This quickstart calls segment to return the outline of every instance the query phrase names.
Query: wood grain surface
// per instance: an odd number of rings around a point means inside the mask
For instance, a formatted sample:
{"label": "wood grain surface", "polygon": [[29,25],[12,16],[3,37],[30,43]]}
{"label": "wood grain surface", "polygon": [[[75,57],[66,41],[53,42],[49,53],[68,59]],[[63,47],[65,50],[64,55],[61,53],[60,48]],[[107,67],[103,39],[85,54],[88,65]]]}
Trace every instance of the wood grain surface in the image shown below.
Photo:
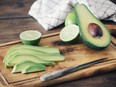
{"label": "wood grain surface", "polygon": [[20,17],[25,18],[31,17],[28,15],[28,9],[29,11],[30,7],[35,0],[11,0],[13,1],[7,0],[1,0],[0,3],[0,10],[3,12],[0,12],[0,19],[5,19],[18,18],[22,18]]}
{"label": "wood grain surface", "polygon": [[[47,34],[55,32],[59,32],[64,26],[64,24],[61,25],[49,31],[47,31],[44,29],[43,28],[39,23],[38,25],[38,22],[30,16],[29,17],[28,12],[30,8],[30,7],[35,0],[12,0],[12,2],[9,0],[4,0],[0,1],[0,10],[3,12],[0,12],[0,44],[1,44],[14,41],[17,40],[19,40],[19,35],[22,31],[27,30],[32,30],[30,29],[39,30],[41,33],[42,31],[43,36],[45,34]],[[116,31],[116,23],[112,22],[105,22],[103,21],[107,27],[111,32],[111,33],[115,35]],[[14,6],[17,5],[18,3],[19,7]],[[21,3],[24,4],[20,6]]]}
{"label": "wood grain surface", "polygon": [[[18,37],[21,32],[25,30],[33,29],[41,31],[43,35],[55,33],[53,32],[58,32],[65,26],[63,25],[59,26],[53,29],[54,30],[46,31],[44,30],[41,25],[38,24],[38,22],[28,15],[28,10],[29,12],[30,7],[35,0],[4,0],[0,0],[0,11],[1,9],[0,16],[0,44],[8,43],[11,42],[19,40],[19,37]],[[99,74],[95,76],[88,77],[77,80],[70,81],[56,85],[48,86],[51,87],[84,87],[116,87],[116,71],[114,71],[109,73],[103,74]],[[114,36],[116,36],[115,32],[116,28],[116,23],[112,22],[104,22],[103,20],[103,22],[108,28]],[[0,83],[0,87],[11,87],[7,81],[8,80],[4,78],[4,74],[1,74],[0,76],[2,76],[2,81],[0,78]],[[38,84],[38,78],[35,78],[31,80],[28,80],[28,82],[35,82],[35,86],[39,85]],[[34,86],[31,85],[31,83],[29,84],[24,84],[26,85],[34,87]],[[5,49],[2,50],[0,47],[0,51],[2,52],[4,52]],[[114,2],[115,2],[115,0],[111,0]],[[110,68],[109,69],[109,70],[113,68],[114,67]],[[62,44],[58,42],[58,43],[62,45]],[[104,73],[103,70],[102,73]],[[15,82],[14,85],[16,85]],[[105,63],[104,65],[106,65]],[[71,78],[70,76],[69,78]],[[21,82],[20,84],[22,84]]]}
{"label": "wood grain surface", "polygon": [[[28,86],[28,87],[39,86],[39,87],[44,86],[55,84],[72,80],[77,79],[83,78],[100,73],[106,72],[114,70],[116,70],[116,49],[112,46],[111,45],[107,48],[105,50],[99,51],[92,50],[85,46],[81,40],[76,44],[66,44],[61,41],[59,37],[59,34],[58,34],[51,36],[43,37],[39,45],[42,46],[51,46],[59,48],[62,55],[64,55],[65,59],[65,61],[57,63],[55,66],[51,66],[47,67],[47,70],[43,72],[41,72],[30,74],[26,74],[26,75],[18,73],[19,74],[11,74],[11,72],[12,68],[7,69],[5,68],[3,63],[2,62],[5,55],[7,51],[12,45],[1,47],[0,56],[1,61],[0,62],[0,68],[1,74],[0,76],[3,84],[8,85],[13,85],[25,87]],[[108,58],[108,60],[107,61],[96,65],[89,68],[84,69],[77,72],[72,73],[63,77],[53,80],[52,80],[45,82],[40,81],[39,78],[42,74],[50,72],[61,69],[67,68],[73,66],[78,65],[89,62],[90,61],[95,60],[100,58]]]}

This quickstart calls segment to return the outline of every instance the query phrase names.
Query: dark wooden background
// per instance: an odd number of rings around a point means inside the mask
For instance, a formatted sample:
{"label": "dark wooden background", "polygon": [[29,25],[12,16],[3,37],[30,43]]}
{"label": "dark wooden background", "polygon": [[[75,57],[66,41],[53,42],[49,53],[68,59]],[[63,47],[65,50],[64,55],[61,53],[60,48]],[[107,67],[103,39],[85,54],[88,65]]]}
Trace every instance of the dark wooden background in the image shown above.
{"label": "dark wooden background", "polygon": [[[48,34],[54,32],[58,32],[64,26],[63,24],[53,29],[48,31],[44,30],[42,26],[38,24],[38,22],[30,16],[29,17],[28,12],[30,8],[30,7],[35,0],[0,0],[0,44],[6,43],[10,41],[14,41],[19,39],[19,35],[22,31],[27,30],[33,29],[38,30],[44,34]],[[116,71],[112,71],[112,72],[102,74],[86,78],[78,80],[76,80],[68,82],[55,85],[48,87],[116,87]],[[116,23],[110,22],[104,22],[109,29],[116,29]],[[112,1],[116,3],[116,0],[112,0]]]}

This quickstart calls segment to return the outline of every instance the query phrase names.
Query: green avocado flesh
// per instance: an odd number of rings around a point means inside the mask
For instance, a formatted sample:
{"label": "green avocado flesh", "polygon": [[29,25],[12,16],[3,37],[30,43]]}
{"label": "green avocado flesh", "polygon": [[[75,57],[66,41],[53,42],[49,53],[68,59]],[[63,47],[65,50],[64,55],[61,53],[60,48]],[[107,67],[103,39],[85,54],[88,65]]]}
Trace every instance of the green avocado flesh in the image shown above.
{"label": "green avocado flesh", "polygon": [[59,49],[57,48],[46,46],[37,46],[21,45],[18,45],[11,47],[7,52],[3,61],[4,65],[5,63],[6,68],[13,67],[12,73],[22,72],[23,73],[30,73],[34,72],[43,71],[46,69],[45,65],[47,66],[51,65],[55,65],[55,62],[64,61],[65,57],[64,59],[64,56],[61,55]]}
{"label": "green avocado flesh", "polygon": [[34,50],[39,51],[45,52],[48,53],[59,53],[59,49],[57,48],[46,46],[38,46],[24,45],[16,45],[12,47],[8,50],[7,54],[8,53],[14,51],[17,49],[25,49],[25,48]]}
{"label": "green avocado flesh", "polygon": [[33,65],[35,66],[31,66],[27,68],[22,70],[22,73],[25,74],[36,72],[40,71],[44,71],[45,69],[46,68],[42,65]]}
{"label": "green avocado flesh", "polygon": [[29,55],[28,53],[28,55],[24,54],[20,54],[22,55],[18,54],[20,55],[16,54],[11,57],[14,57],[10,60],[6,62],[5,63],[6,66],[8,67],[12,67],[16,64],[18,64],[24,61],[32,61],[33,62],[42,64],[47,65],[54,65],[56,63],[52,62],[46,61],[40,59],[33,55]]}
{"label": "green avocado flesh", "polygon": [[76,4],[75,6],[75,10],[77,18],[78,19],[77,22],[80,28],[80,34],[85,44],[89,47],[96,50],[100,50],[105,48],[109,45],[111,41],[111,38],[110,34],[108,30],[103,23],[99,21],[100,20],[96,18],[88,9],[85,5],[81,4]]}
{"label": "green avocado flesh", "polygon": [[[16,45],[18,46],[14,46],[9,49],[5,57],[3,62],[4,62],[6,67],[13,67],[15,65],[25,61],[31,61],[35,63],[38,63],[46,65],[55,65],[55,62],[62,61],[64,60],[64,56],[61,55],[59,50],[52,47],[41,47],[39,48],[43,49],[41,48],[45,49],[43,51],[37,50],[38,47],[35,47],[26,45],[22,46],[24,45]],[[46,52],[48,51],[42,52],[46,49],[47,50],[51,49],[53,52],[52,48],[56,51],[55,53],[51,52],[53,53],[48,52],[50,53]]]}
{"label": "green avocado flesh", "polygon": [[51,54],[56,55],[58,54],[59,56],[60,53],[58,49],[59,48],[47,47],[34,46],[24,45],[16,45],[12,47],[8,50],[6,57],[5,55],[5,57],[3,61],[4,62],[10,59],[9,58],[9,57],[14,54],[18,53],[22,52],[20,53],[25,53],[24,49],[25,51],[26,49],[26,53],[32,53],[30,52],[34,53],[33,52],[37,54],[41,54],[48,55],[46,54],[51,55],[49,54],[53,55]]}
{"label": "green avocado flesh", "polygon": [[[37,68],[37,71],[42,71],[46,69],[46,67],[44,65],[30,61],[24,61],[15,65],[14,66],[12,72],[12,73],[16,73],[24,71],[28,68],[34,66],[38,67]],[[32,72],[31,70],[30,72]],[[29,71],[28,70],[28,72],[29,72]]]}
{"label": "green avocado flesh", "polygon": [[29,55],[27,54],[32,55],[33,55],[40,59],[48,61],[60,61],[64,60],[64,57],[61,55],[59,54],[61,53],[57,54],[59,53],[55,54],[51,53],[47,53],[39,51],[32,50],[26,49],[21,50],[23,49],[18,49],[14,51],[9,53],[5,56],[5,58],[4,62],[6,63],[13,59],[15,59],[13,58],[17,55]]}

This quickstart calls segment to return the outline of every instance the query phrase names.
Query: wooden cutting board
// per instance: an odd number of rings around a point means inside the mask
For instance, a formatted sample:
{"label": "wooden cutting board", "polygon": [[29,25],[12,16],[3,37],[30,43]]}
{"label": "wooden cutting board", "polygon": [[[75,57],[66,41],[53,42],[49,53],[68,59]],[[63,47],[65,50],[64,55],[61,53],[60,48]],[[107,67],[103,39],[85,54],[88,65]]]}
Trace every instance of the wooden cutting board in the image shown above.
{"label": "wooden cutting board", "polygon": [[[5,55],[9,48],[16,44],[10,45],[8,46],[0,47],[0,82],[4,85],[11,85],[24,87],[28,87],[45,86],[54,84],[59,83],[76,79],[78,79],[94,75],[100,73],[106,72],[114,70],[116,70],[116,49],[115,45],[111,44],[110,46],[105,49],[101,51],[97,51],[90,49],[87,46],[86,47],[80,39],[77,44],[66,44],[61,41],[59,37],[59,34],[55,34],[44,36],[41,40],[41,41],[39,45],[44,46],[51,46],[56,47],[60,49],[61,54],[65,56],[65,61],[56,63],[56,65],[54,66],[48,66],[46,71],[29,74],[20,74],[22,73],[15,74],[11,74],[12,67],[7,69],[5,68],[3,63],[2,62]],[[108,60],[102,63],[94,65],[94,66],[78,71],[65,76],[57,79],[45,82],[40,81],[39,78],[42,74],[50,72],[61,69],[66,68],[73,66],[78,65],[94,60],[101,58],[105,58],[104,57],[108,58]],[[17,44],[21,44],[22,43],[17,43]],[[115,41],[114,37],[113,40],[114,41]]]}

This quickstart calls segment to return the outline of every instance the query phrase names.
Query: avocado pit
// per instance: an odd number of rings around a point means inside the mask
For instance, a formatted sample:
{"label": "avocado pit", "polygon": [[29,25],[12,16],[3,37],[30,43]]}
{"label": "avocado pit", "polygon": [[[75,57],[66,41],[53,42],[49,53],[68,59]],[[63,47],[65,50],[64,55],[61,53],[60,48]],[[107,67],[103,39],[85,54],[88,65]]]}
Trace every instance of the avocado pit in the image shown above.
{"label": "avocado pit", "polygon": [[98,37],[99,38],[103,36],[103,32],[102,29],[98,24],[94,23],[89,23],[88,27],[88,31],[92,37]]}

